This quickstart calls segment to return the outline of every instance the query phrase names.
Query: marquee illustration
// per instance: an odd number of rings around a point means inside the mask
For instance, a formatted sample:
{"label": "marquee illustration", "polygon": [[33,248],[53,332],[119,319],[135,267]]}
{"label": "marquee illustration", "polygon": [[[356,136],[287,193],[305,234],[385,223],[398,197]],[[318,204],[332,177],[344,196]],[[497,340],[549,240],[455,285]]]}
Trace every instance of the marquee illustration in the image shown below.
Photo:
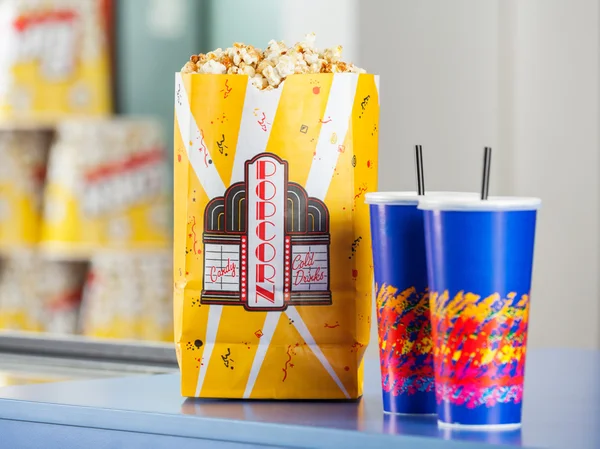
{"label": "marquee illustration", "polygon": [[288,305],[330,305],[332,300],[329,282],[329,211],[322,201],[308,196],[306,190],[299,184],[288,181],[288,163],[272,153],[261,153],[245,163],[245,181],[232,184],[222,197],[217,197],[210,201],[205,210],[203,239],[204,249],[204,279],[201,300],[205,304],[241,305],[250,310],[285,310]]}

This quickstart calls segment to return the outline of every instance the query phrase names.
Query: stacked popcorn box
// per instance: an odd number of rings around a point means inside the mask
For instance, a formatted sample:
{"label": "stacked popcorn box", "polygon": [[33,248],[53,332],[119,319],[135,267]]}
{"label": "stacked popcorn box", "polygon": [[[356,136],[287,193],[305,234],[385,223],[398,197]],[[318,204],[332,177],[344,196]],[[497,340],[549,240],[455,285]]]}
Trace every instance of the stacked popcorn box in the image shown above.
{"label": "stacked popcorn box", "polygon": [[31,282],[30,274],[39,268],[39,260],[33,251],[24,250],[14,254],[2,261],[0,276],[0,328],[14,330],[41,331],[43,327],[43,309],[42,302],[38,294],[35,283]]}
{"label": "stacked popcorn box", "polygon": [[[82,284],[86,269],[86,263],[75,264],[63,262],[44,261],[34,250],[22,250],[13,254],[2,263],[0,275],[0,328],[13,330],[40,331],[63,334],[75,333],[78,326],[78,315]],[[36,274],[36,283],[31,280],[32,272]]]}
{"label": "stacked popcorn box", "polygon": [[111,111],[111,101],[108,51],[104,26],[106,22],[102,8],[103,2],[99,0],[3,0],[0,9],[0,67],[0,117],[23,123],[54,123],[58,120],[76,115],[108,115]]}
{"label": "stacked popcorn box", "polygon": [[82,313],[82,333],[89,336],[103,338],[146,339],[168,341],[172,339],[172,320],[171,283],[167,281],[171,278],[171,253],[162,251],[151,254],[135,253],[100,253],[92,256],[83,298]]}
{"label": "stacked popcorn box", "polygon": [[[89,336],[165,340],[171,339],[172,319],[168,304],[171,283],[170,258],[163,254],[170,248],[170,203],[167,182],[168,168],[164,143],[159,124],[155,120],[142,118],[96,119],[67,119],[57,125],[54,140],[48,151],[47,140],[31,132],[0,137],[6,148],[0,155],[6,159],[0,177],[10,187],[0,189],[0,199],[6,218],[0,242],[5,244],[5,262],[0,272],[0,328],[65,333],[81,332]],[[80,321],[79,314],[82,292],[85,287],[85,315]],[[26,143],[32,151],[19,151]],[[13,190],[19,192],[23,198],[14,198]],[[37,282],[31,283],[32,272]],[[39,145],[31,145],[33,138]],[[29,223],[30,229],[21,223]]]}
{"label": "stacked popcorn box", "polygon": [[48,165],[40,246],[41,252],[45,257],[66,260],[84,260],[89,262],[89,269],[84,288],[84,295],[79,331],[88,336],[110,338],[169,340],[172,335],[171,314],[168,306],[170,284],[169,258],[165,258],[164,251],[170,247],[170,209],[167,176],[168,171],[165,147],[159,124],[150,118],[119,118],[115,119],[82,119],[66,121],[58,125],[56,141],[52,148]]}
{"label": "stacked popcorn box", "polygon": [[89,257],[100,247],[113,250],[147,250],[168,248],[170,242],[168,172],[165,147],[159,123],[150,119],[119,118],[108,120],[91,119],[66,121],[58,126],[56,142],[53,146],[48,166],[48,175],[46,185],[41,247],[45,252],[64,255],[68,257]]}
{"label": "stacked popcorn box", "polygon": [[37,243],[39,236],[39,228],[42,206],[42,200],[48,150],[52,132],[39,130],[30,131],[9,129],[0,131],[0,250],[4,252],[24,247],[29,248]]}
{"label": "stacked popcorn box", "polygon": [[40,331],[44,329],[43,317],[45,307],[41,283],[33,283],[30,278],[32,273],[40,274],[41,262],[35,251],[39,238],[45,173],[51,132],[37,129],[27,130],[11,127],[7,127],[0,132],[0,254],[5,258],[0,266],[0,328],[15,330]]}
{"label": "stacked popcorn box", "polygon": [[106,338],[170,340],[172,336],[170,310],[164,307],[171,286],[170,261],[164,254],[170,247],[170,204],[167,183],[168,168],[164,143],[159,124],[155,120],[140,118],[121,118],[108,120],[71,120],[58,126],[56,142],[52,149],[46,186],[45,206],[40,247],[44,255],[66,259],[89,260],[90,267],[85,287],[80,331],[85,335]]}
{"label": "stacked popcorn box", "polygon": [[[103,0],[4,0],[0,6],[0,41],[0,51],[0,329],[73,333],[120,338],[170,339],[171,312],[164,310],[161,293],[171,286],[170,273],[161,271],[162,253],[170,247],[170,207],[165,147],[160,127],[154,120],[111,118],[110,70]],[[134,317],[136,331],[110,322],[122,320],[120,308]],[[136,266],[132,273],[123,268],[123,277],[113,270],[104,275],[103,260],[117,267]],[[97,318],[81,317],[82,292],[86,290],[84,310],[94,310],[100,314]]]}
{"label": "stacked popcorn box", "polygon": [[38,297],[42,298],[42,304],[44,312],[43,330],[54,334],[68,334],[77,333],[79,325],[79,312],[83,282],[87,271],[87,263],[83,262],[51,261],[41,259],[39,292]]}

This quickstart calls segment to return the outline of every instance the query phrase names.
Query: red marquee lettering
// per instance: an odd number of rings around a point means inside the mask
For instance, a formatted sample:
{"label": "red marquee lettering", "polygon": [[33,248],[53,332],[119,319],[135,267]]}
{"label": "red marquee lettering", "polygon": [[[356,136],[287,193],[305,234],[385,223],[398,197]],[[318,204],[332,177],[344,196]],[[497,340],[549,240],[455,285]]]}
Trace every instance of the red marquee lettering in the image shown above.
{"label": "red marquee lettering", "polygon": [[[273,161],[265,159],[258,161],[256,167],[257,179],[262,180],[272,176],[276,173],[277,169],[276,165]],[[268,168],[270,168],[270,172],[266,172]]]}
{"label": "red marquee lettering", "polygon": [[276,302],[275,301],[275,285],[272,286],[272,290],[268,290],[261,286],[257,284],[256,287],[256,298],[255,300],[257,304],[259,301],[259,297],[263,298],[272,303]]}
{"label": "red marquee lettering", "polygon": [[269,221],[262,221],[257,225],[256,229],[256,233],[258,237],[262,240],[266,242],[268,242],[274,239],[275,237],[275,232],[273,229],[273,233],[268,239],[267,236],[267,228],[266,230],[267,225],[271,225],[274,229],[275,228],[275,224],[273,222]]}
{"label": "red marquee lettering", "polygon": [[255,253],[258,260],[264,263],[270,262],[274,259],[276,255],[276,251],[273,245],[267,242],[263,242],[257,246]]}
{"label": "red marquee lettering", "polygon": [[256,189],[256,193],[259,198],[264,201],[269,201],[273,199],[276,195],[277,191],[276,187],[274,183],[268,180],[264,180],[257,184]]}
{"label": "red marquee lettering", "polygon": [[294,285],[307,284],[317,283],[324,281],[325,277],[325,272],[321,271],[318,266],[317,268],[312,274],[306,273],[301,269],[297,271],[294,280]]}
{"label": "red marquee lettering", "polygon": [[307,252],[304,256],[298,255],[294,258],[292,265],[293,270],[296,270],[304,268],[313,266],[314,264],[315,252]]}
{"label": "red marquee lettering", "polygon": [[228,258],[225,267],[221,268],[217,268],[216,266],[211,266],[209,275],[211,282],[215,282],[222,277],[226,276],[227,274],[231,274],[232,277],[236,277],[236,264]]}
{"label": "red marquee lettering", "polygon": [[250,282],[249,306],[252,300],[259,307],[271,307],[275,305],[279,306],[279,293],[283,286],[277,284],[284,281],[280,266],[281,260],[275,260],[280,256],[277,252],[282,245],[282,241],[285,230],[282,225],[283,218],[276,214],[284,213],[285,205],[285,182],[282,178],[285,173],[281,168],[281,164],[274,161],[268,155],[263,158],[255,161],[256,167],[253,172],[247,171],[249,179],[251,174],[255,174],[255,178],[249,180],[248,200],[256,211],[249,217],[249,227],[248,231],[249,251],[254,254],[255,258],[251,263],[253,264]]}
{"label": "red marquee lettering", "polygon": [[[276,274],[276,271],[274,266],[270,264],[260,264],[255,268],[257,268],[256,277],[257,282],[269,282],[273,284],[276,282],[272,281]],[[270,270],[270,275],[269,277],[266,272],[267,270],[267,266]]]}
{"label": "red marquee lettering", "polygon": [[256,220],[264,220],[274,216],[276,212],[276,206],[270,201],[261,201],[256,203]]}

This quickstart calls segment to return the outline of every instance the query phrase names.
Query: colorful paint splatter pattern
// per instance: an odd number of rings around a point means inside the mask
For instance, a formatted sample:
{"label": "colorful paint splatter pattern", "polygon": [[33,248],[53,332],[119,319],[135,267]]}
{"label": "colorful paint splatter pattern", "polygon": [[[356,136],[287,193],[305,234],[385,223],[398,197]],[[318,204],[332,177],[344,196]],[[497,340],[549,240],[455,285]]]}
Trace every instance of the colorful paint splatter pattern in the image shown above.
{"label": "colorful paint splatter pattern", "polygon": [[397,288],[384,284],[377,291],[376,301],[379,325],[379,336],[380,358],[382,373],[382,384],[383,390],[396,396],[402,394],[413,394],[417,392],[432,392],[434,388],[434,379],[432,345],[428,292],[417,292],[415,288],[411,287],[399,293]]}
{"label": "colorful paint splatter pattern", "polygon": [[516,293],[509,293],[504,299],[497,293],[481,299],[480,295],[460,291],[451,300],[447,290],[441,294],[432,291],[431,298],[432,332],[434,343],[434,355],[436,375],[436,398],[439,403],[443,401],[472,408],[484,405],[490,407],[500,403],[518,403],[522,400],[527,331],[529,312],[529,294],[524,294],[519,297]]}

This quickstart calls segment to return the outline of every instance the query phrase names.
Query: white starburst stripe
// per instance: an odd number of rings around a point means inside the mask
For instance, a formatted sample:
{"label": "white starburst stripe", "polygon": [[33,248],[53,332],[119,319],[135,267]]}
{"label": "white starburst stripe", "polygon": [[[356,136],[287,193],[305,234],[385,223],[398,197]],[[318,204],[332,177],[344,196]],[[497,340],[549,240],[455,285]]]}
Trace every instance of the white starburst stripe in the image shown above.
{"label": "white starburst stripe", "polygon": [[286,312],[287,316],[294,321],[294,325],[296,329],[328,373],[343,393],[346,398],[351,398],[342,382],[315,340],[295,307],[287,307]]}
{"label": "white starburst stripe", "polygon": [[[206,374],[208,370],[210,359],[212,354],[221,317],[222,309],[223,306],[219,305],[211,305],[209,307],[207,327],[205,341],[204,350],[198,376],[196,391],[196,397],[200,396]],[[203,362],[205,366],[201,366]]]}
{"label": "white starburst stripe", "polygon": [[[331,122],[322,124],[314,158],[309,173],[305,188],[310,196],[323,200],[327,193],[332,178],[334,174],[340,152],[345,151],[343,147],[346,135],[351,122],[351,117],[358,79],[358,74],[336,74],[334,76],[324,116],[324,121],[330,118]],[[333,144],[331,138],[334,132],[337,136],[337,140]]]}
{"label": "white starburst stripe", "polygon": [[[180,73],[176,73],[175,98],[175,113],[182,140],[185,146],[189,161],[199,181],[210,200],[225,193],[225,186],[214,164],[207,161],[212,161],[208,146],[201,131],[198,127],[192,114],[187,92]],[[203,354],[204,366],[200,365],[196,389],[196,396],[200,395],[209,365],[220,321],[223,306],[213,305],[209,306],[207,327]]]}
{"label": "white starburst stripe", "polygon": [[251,159],[256,155],[266,150],[267,145],[278,106],[285,82],[276,89],[263,91],[259,90],[252,85],[249,77],[244,103],[231,179],[231,184],[238,182],[243,181],[245,170],[245,162]]}
{"label": "white starburst stripe", "polygon": [[378,75],[374,75],[374,80],[377,93],[378,97],[378,106],[380,103],[380,94],[379,96],[380,88],[380,78]]}
{"label": "white starburst stripe", "polygon": [[[334,174],[340,152],[339,145],[343,145],[349,127],[351,123],[351,117],[358,79],[358,75],[350,74],[334,75],[324,116],[326,119],[331,117],[331,122],[322,125],[320,132],[315,158],[310,170],[305,188],[309,196],[324,200]],[[295,307],[289,307],[286,311],[287,315],[292,319],[297,330],[326,370],[347,398],[350,397],[342,382],[314,339]],[[331,144],[332,133],[336,133],[338,137],[337,143]]]}
{"label": "white starburst stripe", "polygon": [[259,340],[259,345],[255,354],[250,373],[246,386],[244,394],[244,398],[248,398],[250,397],[263,362],[270,344],[271,340],[281,316],[281,312],[268,312],[262,328],[263,335]]}
{"label": "white starburst stripe", "polygon": [[175,112],[179,129],[181,134],[181,138],[186,150],[189,161],[199,181],[210,199],[222,195],[225,190],[225,186],[211,158],[209,149],[202,132],[198,127],[192,114],[187,92],[180,73],[176,73],[175,98]]}

